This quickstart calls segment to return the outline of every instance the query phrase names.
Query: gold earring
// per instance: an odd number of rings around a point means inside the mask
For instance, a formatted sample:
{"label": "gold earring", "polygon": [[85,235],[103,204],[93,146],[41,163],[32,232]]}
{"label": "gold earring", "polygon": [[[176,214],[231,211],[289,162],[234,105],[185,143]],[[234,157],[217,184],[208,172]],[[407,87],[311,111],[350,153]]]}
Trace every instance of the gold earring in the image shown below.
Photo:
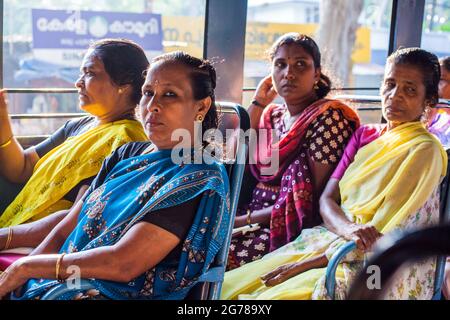
{"label": "gold earring", "polygon": [[204,118],[203,119],[203,115],[199,114],[198,114],[195,119],[197,121],[202,122]]}
{"label": "gold earring", "polygon": [[318,82],[317,80],[314,85],[314,90],[318,90],[319,89]]}
{"label": "gold earring", "polygon": [[121,88],[119,88],[118,91],[119,94],[122,94],[123,93],[123,89]]}

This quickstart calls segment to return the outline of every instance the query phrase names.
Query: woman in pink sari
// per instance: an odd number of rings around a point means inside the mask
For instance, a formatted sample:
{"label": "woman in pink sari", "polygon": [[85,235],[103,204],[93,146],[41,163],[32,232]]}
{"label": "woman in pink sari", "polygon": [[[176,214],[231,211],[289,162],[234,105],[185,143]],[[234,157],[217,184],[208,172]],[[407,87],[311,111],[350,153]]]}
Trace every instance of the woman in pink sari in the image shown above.
{"label": "woman in pink sari", "polygon": [[[429,128],[430,132],[434,134],[438,137],[445,147],[450,148],[450,108],[448,105],[447,108],[432,109],[434,114],[430,121]],[[440,59],[440,66],[441,76],[439,84],[439,98],[449,100],[450,102],[450,56],[448,56]],[[444,284],[443,293],[447,300],[450,300],[450,257],[447,259]]]}
{"label": "woman in pink sari", "polygon": [[431,108],[430,109],[427,116],[428,118],[428,130],[436,136],[440,140],[444,147],[449,148],[450,146],[450,76],[450,57],[440,58],[440,67],[441,75],[439,85],[439,98],[442,99],[449,100],[447,104],[443,103],[443,104],[438,103],[435,107]]}
{"label": "woman in pink sari", "polygon": [[[244,234],[237,232],[233,235],[227,266],[229,270],[258,259],[270,252],[295,239],[303,228],[313,227],[321,222],[318,207],[318,200],[326,182],[337,164],[350,137],[359,124],[358,116],[351,108],[335,100],[325,99],[331,88],[331,80],[321,72],[321,56],[318,46],[310,37],[296,33],[282,35],[270,49],[271,74],[263,79],[259,85],[249,109],[252,129],[257,129],[258,147],[249,167],[247,178],[253,180],[253,184],[245,182],[243,187],[251,185],[251,199],[240,204],[235,222],[235,228],[243,227],[247,224],[258,223],[260,228]],[[268,174],[264,171],[271,167],[270,159],[274,155],[278,156],[279,164],[275,171]],[[271,103],[278,94],[285,102],[281,105]]]}

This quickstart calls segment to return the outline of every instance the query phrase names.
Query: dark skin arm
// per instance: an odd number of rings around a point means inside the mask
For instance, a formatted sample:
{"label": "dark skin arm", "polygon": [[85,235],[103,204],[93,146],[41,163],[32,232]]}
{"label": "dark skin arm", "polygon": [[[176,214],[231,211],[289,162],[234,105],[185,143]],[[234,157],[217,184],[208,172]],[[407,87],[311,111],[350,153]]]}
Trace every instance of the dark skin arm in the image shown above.
{"label": "dark skin arm", "polygon": [[[262,107],[251,104],[247,110],[250,116],[251,128],[257,130],[259,126],[260,119],[265,107],[268,105],[276,98],[277,94],[272,85],[272,79],[270,75],[269,75],[262,79],[257,88],[253,99],[263,106]],[[271,212],[273,206],[268,207],[260,210],[255,210],[251,215],[251,223],[257,223],[261,225],[269,225],[270,223]],[[235,220],[234,227],[236,228],[241,227],[247,225],[247,219],[246,214],[242,216],[237,216]]]}
{"label": "dark skin arm", "polygon": [[[167,256],[181,241],[176,235],[152,223],[141,221],[132,226],[116,244],[79,252],[72,253],[65,255],[61,263],[60,271],[63,280],[71,275],[66,271],[69,266],[78,266],[81,272],[81,278],[93,278],[126,283],[155,266]],[[83,202],[79,201],[71,210],[69,214],[58,224],[35,251],[32,256],[28,256],[18,260],[9,267],[0,277],[0,298],[6,294],[20,287],[30,278],[56,279],[55,269],[56,263],[60,254],[56,254],[76,226]]]}
{"label": "dark skin arm", "polygon": [[[268,226],[270,222],[270,219],[273,206],[272,206],[261,209],[261,210],[254,210],[251,214],[250,222],[253,224],[257,223],[262,226]],[[243,215],[241,216],[237,216],[235,220],[234,227],[237,228],[242,227],[248,224],[247,221],[247,215]]]}
{"label": "dark skin arm", "polygon": [[[101,247],[85,251],[67,254],[60,263],[61,278],[65,279],[71,275],[67,272],[68,266],[79,266],[82,278],[93,278],[126,283],[158,264],[181,240],[173,234],[155,225],[144,222],[140,222],[135,225],[114,245]],[[37,278],[56,279],[55,266],[60,255],[52,253],[25,257],[17,261],[6,270],[0,277],[0,298],[23,285],[28,279]]]}
{"label": "dark skin arm", "polygon": [[356,242],[358,249],[365,252],[371,249],[374,244],[382,235],[374,226],[357,224],[350,221],[346,218],[344,213],[340,206],[339,180],[331,178],[328,183],[320,199],[320,212],[327,229],[347,240]]}
{"label": "dark skin arm", "polygon": [[328,263],[328,259],[326,257],[324,253],[322,255],[308,259],[302,261],[283,265],[268,273],[262,276],[261,279],[265,285],[268,287],[277,285],[297,275],[312,269],[326,267]]}
{"label": "dark skin arm", "polygon": [[[12,227],[13,235],[9,248],[30,247],[36,248],[49,234],[55,227],[60,222],[67,216],[71,209],[67,210],[61,210],[37,221],[32,222]],[[0,249],[5,247],[9,231],[7,227],[0,229]],[[85,185],[81,186],[76,199],[75,204],[79,201],[88,188],[90,186]]]}
{"label": "dark skin arm", "polygon": [[[327,229],[349,241],[355,241],[358,248],[364,252],[370,250],[374,244],[382,235],[377,231],[375,227],[368,225],[360,225],[352,222],[347,219],[340,206],[339,180],[330,177],[320,199],[320,212]],[[299,262],[282,265],[273,271],[261,277],[266,286],[274,286],[310,269],[327,267],[329,261],[324,253],[322,255]],[[315,187],[320,189],[320,182]],[[315,166],[315,170],[319,170],[319,166]],[[325,177],[318,181],[326,181]]]}
{"label": "dark skin arm", "polygon": [[[336,165],[321,164],[323,163],[316,162],[310,159],[309,161],[309,165],[313,175],[314,189],[314,194],[320,195],[321,194],[326,182],[329,178],[333,171]],[[273,206],[271,206],[260,210],[256,210],[251,213],[251,223],[258,223],[261,225],[269,226],[270,222],[271,214]],[[247,225],[247,215],[244,215],[236,217],[234,227],[236,228],[241,227]]]}
{"label": "dark skin arm", "polygon": [[12,137],[11,143],[0,149],[0,174],[7,178],[10,181],[16,183],[25,183],[32,175],[34,167],[39,160],[40,159],[34,148],[31,148],[24,150],[15,138],[14,138],[7,108],[6,94],[4,90],[0,90],[0,144],[4,144],[6,142]]}
{"label": "dark skin arm", "polygon": [[272,79],[270,75],[264,77],[258,85],[253,100],[257,100],[256,101],[263,106],[258,106],[251,104],[248,109],[249,117],[250,115],[251,129],[258,129],[260,119],[265,107],[268,105],[276,98],[277,94],[272,85]]}
{"label": "dark skin arm", "polygon": [[[283,265],[264,275],[261,278],[266,286],[274,286],[310,269],[326,267],[328,264],[328,260],[325,254],[302,261]],[[324,164],[310,160],[309,164],[313,175],[314,181],[314,190],[315,194],[321,194],[326,183],[335,168],[335,165]]]}

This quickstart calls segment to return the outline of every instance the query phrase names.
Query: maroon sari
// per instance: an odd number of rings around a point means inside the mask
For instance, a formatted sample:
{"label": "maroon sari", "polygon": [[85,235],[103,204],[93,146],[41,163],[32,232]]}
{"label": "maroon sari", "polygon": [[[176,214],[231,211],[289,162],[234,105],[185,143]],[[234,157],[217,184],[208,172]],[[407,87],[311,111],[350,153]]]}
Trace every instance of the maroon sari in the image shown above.
{"label": "maroon sari", "polygon": [[[238,208],[238,215],[246,214],[247,209],[254,211],[273,206],[271,216],[270,228],[265,228],[243,235],[234,236],[231,243],[228,264],[228,270],[260,258],[264,255],[295,239],[304,227],[311,227],[320,223],[320,217],[314,207],[319,197],[313,193],[313,178],[309,166],[309,158],[315,161],[327,164],[337,164],[344,148],[353,131],[359,126],[359,119],[354,111],[342,103],[332,100],[322,99],[306,108],[288,131],[285,130],[282,118],[287,110],[286,106],[270,105],[263,113],[259,127],[270,131],[274,130],[277,136],[281,138],[277,143],[272,144],[272,134],[267,135],[268,140],[264,146],[255,152],[256,165],[250,165],[251,172],[259,182],[253,192],[251,201],[247,204]],[[267,158],[279,149],[279,169],[271,176],[261,176],[262,163],[267,163]]]}

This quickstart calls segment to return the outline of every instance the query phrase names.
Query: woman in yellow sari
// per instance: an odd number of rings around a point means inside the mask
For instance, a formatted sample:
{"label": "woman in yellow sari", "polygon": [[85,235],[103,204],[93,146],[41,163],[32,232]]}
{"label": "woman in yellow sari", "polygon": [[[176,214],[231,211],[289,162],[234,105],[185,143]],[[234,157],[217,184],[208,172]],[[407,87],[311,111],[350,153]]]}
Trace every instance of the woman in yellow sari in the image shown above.
{"label": "woman in yellow sari", "polygon": [[[357,243],[358,250],[346,256],[337,271],[337,298],[344,298],[349,284],[361,266],[363,253],[371,249],[372,245],[384,234],[398,230],[421,228],[437,222],[439,214],[439,184],[446,171],[447,157],[438,140],[428,132],[420,121],[427,108],[433,106],[438,100],[439,64],[435,55],[418,48],[401,49],[389,57],[381,90],[383,115],[388,123],[384,126],[364,126],[357,130],[346,148],[344,156],[325,189],[320,201],[320,211],[325,224],[311,229],[305,229],[297,239],[260,260],[226,273],[222,294],[222,299],[326,299],[327,295],[324,287],[325,269],[331,256],[345,241],[352,240]],[[409,266],[396,277],[398,281],[386,291],[385,298],[394,299],[431,299],[434,280],[435,260],[430,259]]]}
{"label": "woman in yellow sari", "polygon": [[135,110],[141,96],[141,87],[144,82],[143,72],[147,69],[149,63],[142,48],[131,41],[123,40],[105,39],[92,44],[84,57],[80,71],[80,76],[75,85],[79,91],[79,107],[91,115],[67,123],[50,137],[35,147],[24,150],[14,137],[8,115],[4,90],[0,92],[0,189],[7,189],[8,183],[24,184],[22,189],[11,202],[3,198],[0,202],[0,228],[18,225],[23,223],[40,219],[52,213],[58,212],[52,223],[46,223],[42,233],[43,237],[59,222],[69,209],[84,193],[92,180],[98,172],[105,157],[121,145],[133,141],[143,141],[147,139],[141,124],[135,117]]}

